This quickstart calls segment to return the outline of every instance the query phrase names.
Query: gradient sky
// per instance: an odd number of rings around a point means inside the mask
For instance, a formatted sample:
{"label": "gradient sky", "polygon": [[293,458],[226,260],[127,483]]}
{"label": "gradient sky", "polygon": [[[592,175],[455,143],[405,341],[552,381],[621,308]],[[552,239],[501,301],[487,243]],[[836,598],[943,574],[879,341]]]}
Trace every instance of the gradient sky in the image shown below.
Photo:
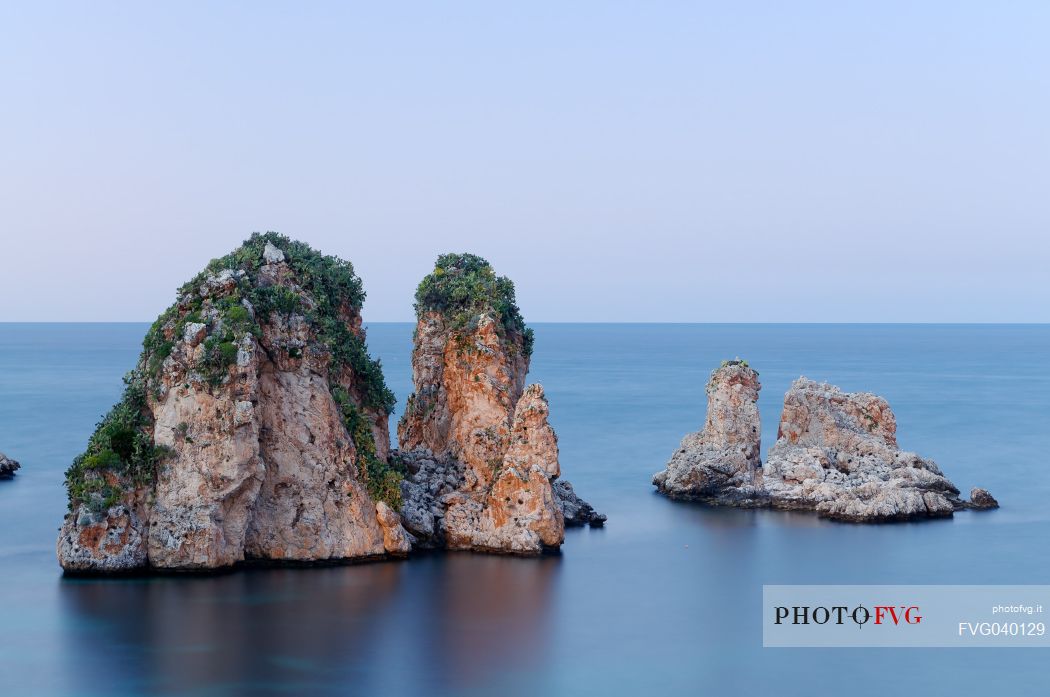
{"label": "gradient sky", "polygon": [[0,19],[0,320],[151,320],[172,301],[176,287],[256,230],[277,230],[352,261],[366,286],[365,321],[410,320],[413,288],[442,251],[470,251],[483,255],[517,283],[519,302],[529,321],[1050,321],[1050,2],[824,2],[328,3],[3,3]]}

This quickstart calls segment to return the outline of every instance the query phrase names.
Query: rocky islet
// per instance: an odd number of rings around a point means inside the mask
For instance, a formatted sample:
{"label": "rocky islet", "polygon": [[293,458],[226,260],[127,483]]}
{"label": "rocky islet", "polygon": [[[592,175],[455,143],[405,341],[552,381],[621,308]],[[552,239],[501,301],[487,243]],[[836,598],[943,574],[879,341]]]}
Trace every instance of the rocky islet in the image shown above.
{"label": "rocky islet", "polygon": [[[147,332],[138,364],[125,379],[125,395],[99,423],[86,448],[66,473],[70,505],[57,542],[58,561],[66,571],[85,573],[217,569],[248,561],[309,563],[403,556],[418,547],[533,554],[561,545],[565,521],[599,524],[604,519],[566,487],[560,500],[552,484],[560,474],[556,437],[547,422],[548,404],[540,386],[523,387],[532,341],[514,302],[513,284],[476,257],[476,266],[493,285],[486,305],[473,296],[448,295],[442,311],[427,310],[412,358],[418,391],[408,407],[406,449],[390,453],[388,421],[394,402],[378,363],[368,355],[360,312],[365,293],[350,264],[275,233],[255,234],[233,253],[214,261],[179,291],[176,301]],[[441,363],[436,380],[426,380],[429,351],[449,344],[449,367]],[[427,397],[443,405],[439,418],[422,405]]]}
{"label": "rocky islet", "polygon": [[708,408],[704,429],[686,436],[665,469],[652,477],[654,486],[669,497],[722,505],[816,511],[821,517],[848,522],[881,522],[950,516],[957,510],[969,508],[983,509],[997,507],[997,502],[984,489],[974,489],[970,501],[961,500],[958,490],[933,461],[899,448],[896,438],[896,419],[886,399],[867,393],[847,393],[834,386],[799,377],[786,393],[777,438],[764,464],[759,461],[760,431],[757,403],[760,386],[757,374],[743,361],[727,361],[713,373],[707,386]]}
{"label": "rocky islet", "polygon": [[398,427],[400,454],[410,473],[403,484],[405,525],[427,547],[523,553],[535,553],[561,545],[566,524],[603,524],[604,518],[576,496],[571,486],[561,481],[557,436],[549,424],[549,406],[541,385],[525,385],[532,349],[532,332],[526,327],[515,302],[513,283],[497,275],[486,261],[469,253],[440,256],[433,272],[421,282],[416,295],[417,322],[412,359],[414,389]]}
{"label": "rocky islet", "polygon": [[67,471],[70,509],[60,532],[57,555],[64,569],[81,572],[220,568],[246,560],[301,561],[375,557],[403,551],[398,523],[377,506],[381,502],[395,510],[400,506],[399,473],[387,463],[388,440],[387,419],[394,402],[378,363],[368,356],[359,312],[365,295],[351,265],[273,233],[255,235],[233,253],[209,263],[208,268],[181,288],[175,304],[162,314],[147,333],[137,367],[127,376],[124,396],[99,424],[86,449]]}

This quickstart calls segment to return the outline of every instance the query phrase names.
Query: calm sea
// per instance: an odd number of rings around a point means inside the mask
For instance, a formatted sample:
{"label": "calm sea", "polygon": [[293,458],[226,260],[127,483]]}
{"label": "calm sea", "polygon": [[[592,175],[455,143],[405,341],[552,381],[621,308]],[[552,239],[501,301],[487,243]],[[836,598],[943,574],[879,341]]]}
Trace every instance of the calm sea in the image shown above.
{"label": "calm sea", "polygon": [[[532,380],[545,384],[566,477],[610,519],[606,529],[568,531],[562,555],[527,560],[464,554],[329,568],[249,570],[210,576],[112,580],[63,580],[54,557],[54,541],[65,507],[62,472],[121,389],[121,375],[135,362],[145,324],[0,324],[0,449],[24,464],[16,479],[0,483],[0,694],[7,695],[577,695],[718,695],[1049,694],[1050,655],[1038,649],[762,649],[760,587],[769,583],[1048,584],[1050,574],[1050,326],[880,325],[538,325]],[[649,481],[685,434],[703,423],[705,379],[722,358],[744,357],[761,373],[764,450],[773,443],[783,392],[799,374],[886,396],[896,412],[901,446],[935,459],[961,489],[986,486],[1004,505],[998,512],[960,514],[950,521],[874,526],[828,524],[805,514],[707,509],[654,496]],[[411,325],[380,324],[369,327],[369,347],[379,356],[401,405],[410,390]]]}

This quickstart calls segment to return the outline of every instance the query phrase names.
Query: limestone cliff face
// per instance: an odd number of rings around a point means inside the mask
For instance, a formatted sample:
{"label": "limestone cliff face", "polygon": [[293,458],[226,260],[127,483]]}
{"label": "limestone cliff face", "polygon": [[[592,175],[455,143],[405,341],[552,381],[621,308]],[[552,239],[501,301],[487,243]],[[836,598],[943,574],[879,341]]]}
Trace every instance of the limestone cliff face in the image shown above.
{"label": "limestone cliff face", "polygon": [[960,500],[958,490],[932,461],[899,449],[896,439],[896,419],[885,399],[869,393],[844,393],[837,387],[800,377],[786,394],[776,442],[760,470],[757,374],[738,362],[729,362],[714,373],[708,387],[708,416],[703,432],[687,436],[665,470],[654,475],[653,484],[670,497],[693,499],[715,504],[813,510],[823,517],[850,522],[874,522],[948,516],[960,508],[992,508],[987,492],[976,490],[971,503]]}
{"label": "limestone cliff face", "polygon": [[706,388],[707,400],[706,420],[702,431],[687,435],[664,470],[654,475],[653,482],[661,492],[674,498],[692,499],[728,505],[758,504],[765,498],[757,485],[760,478],[760,419],[757,404],[760,387],[758,374],[743,361],[727,361],[712,374]]}
{"label": "limestone cliff face", "polygon": [[490,483],[482,484],[481,478],[471,478],[471,466],[467,465],[467,490],[462,496],[450,498],[445,518],[447,546],[452,549],[474,549],[484,551],[529,553],[560,546],[564,537],[564,519],[552,488],[552,481],[560,472],[556,437],[548,422],[548,405],[540,385],[530,385],[517,404],[509,433],[501,439],[503,460],[494,460],[484,473]]}
{"label": "limestone cliff face", "polygon": [[[524,386],[531,353],[532,337],[516,308],[511,281],[496,276],[487,262],[473,255],[447,255],[439,258],[434,272],[421,283],[417,296],[417,326],[412,360],[414,387],[398,429],[400,455],[410,472],[402,486],[405,524],[422,545],[493,552],[534,553],[562,544],[565,520],[553,483],[560,474],[557,438],[548,421],[549,407],[540,385]],[[593,516],[573,523],[605,521],[588,507]]]}
{"label": "limestone cliff face", "polygon": [[486,313],[480,314],[469,330],[457,330],[438,312],[428,311],[418,320],[412,361],[415,392],[409,397],[405,414],[397,427],[401,450],[425,448],[438,457],[453,457],[465,465],[470,489],[483,489],[489,486],[509,444],[512,413],[523,392],[528,365],[523,332],[502,329],[495,317]]}
{"label": "limestone cliff face", "polygon": [[962,506],[958,490],[932,461],[902,450],[897,446],[895,417],[885,399],[869,393],[845,393],[835,386],[802,378],[794,382],[786,395],[776,443],[771,450],[763,471],[764,485],[776,507],[813,509],[823,516],[846,521],[867,522],[948,516]]}
{"label": "limestone cliff face", "polygon": [[146,337],[139,365],[128,377],[124,398],[107,416],[67,474],[71,504],[57,544],[60,564],[71,571],[124,571],[149,567],[161,569],[206,569],[227,566],[247,559],[305,561],[367,557],[406,552],[400,523],[381,499],[399,508],[399,475],[386,464],[388,441],[387,421],[393,398],[383,381],[378,364],[367,356],[359,317],[363,293],[350,265],[272,233],[253,236],[242,248],[219,260],[181,289],[176,303],[158,319]]}

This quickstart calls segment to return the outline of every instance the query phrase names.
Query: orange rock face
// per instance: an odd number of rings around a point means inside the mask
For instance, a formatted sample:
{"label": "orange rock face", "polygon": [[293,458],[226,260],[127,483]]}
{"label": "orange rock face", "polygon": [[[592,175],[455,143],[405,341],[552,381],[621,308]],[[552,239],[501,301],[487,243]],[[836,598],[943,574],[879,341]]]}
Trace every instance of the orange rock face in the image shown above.
{"label": "orange rock face", "polygon": [[143,537],[144,523],[143,492],[139,491],[129,496],[127,502],[114,505],[104,512],[92,515],[86,511],[79,515],[75,525],[63,525],[58,548],[70,550],[63,560],[63,565],[67,570],[80,572],[93,571],[120,572],[142,567],[146,564],[146,545]]}
{"label": "orange rock face", "polygon": [[483,490],[492,484],[494,471],[500,466],[510,438],[511,416],[523,390],[528,364],[521,335],[501,336],[492,317],[483,314],[478,320],[476,330],[467,335],[451,334],[442,315],[431,312],[418,321],[413,356],[413,379],[417,389],[410,398],[398,430],[402,450],[428,449],[438,457],[452,456],[466,466],[469,488]]}
{"label": "orange rock face", "polygon": [[[564,521],[551,484],[560,474],[557,438],[548,421],[549,407],[540,385],[523,388],[528,365],[522,334],[503,331],[493,316],[482,314],[468,333],[450,331],[440,313],[429,312],[418,320],[412,369],[416,388],[398,428],[402,452],[421,452],[462,466],[462,484],[444,495],[438,507],[443,508],[444,529],[436,532],[448,548],[499,552],[532,553],[560,545],[564,536]],[[408,505],[427,505],[412,501],[413,484],[408,482]],[[425,471],[419,484],[430,487]]]}

